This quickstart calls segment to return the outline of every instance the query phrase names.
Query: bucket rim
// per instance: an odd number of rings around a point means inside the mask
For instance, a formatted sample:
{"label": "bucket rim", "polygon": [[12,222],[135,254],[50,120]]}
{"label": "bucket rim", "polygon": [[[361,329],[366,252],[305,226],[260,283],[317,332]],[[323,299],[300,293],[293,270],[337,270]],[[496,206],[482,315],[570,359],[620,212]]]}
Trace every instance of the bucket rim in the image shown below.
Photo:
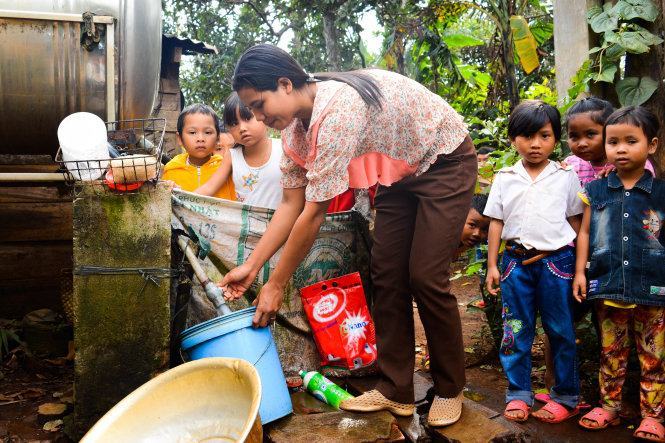
{"label": "bucket rim", "polygon": [[[255,306],[236,311],[226,315],[216,317],[186,329],[180,333],[179,338],[183,350],[185,351],[197,345],[210,339],[212,337],[207,337],[207,333],[228,323],[246,320],[248,324],[241,327],[251,326],[251,321],[256,310]],[[194,340],[198,335],[201,339]]]}

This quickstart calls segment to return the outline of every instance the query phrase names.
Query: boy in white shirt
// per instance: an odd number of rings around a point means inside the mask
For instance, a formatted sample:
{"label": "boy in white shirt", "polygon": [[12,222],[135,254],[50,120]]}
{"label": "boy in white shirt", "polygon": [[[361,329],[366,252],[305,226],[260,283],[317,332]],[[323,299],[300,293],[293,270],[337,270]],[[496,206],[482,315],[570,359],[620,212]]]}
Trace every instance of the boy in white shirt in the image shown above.
{"label": "boy in white shirt", "polygon": [[[550,393],[551,400],[533,416],[548,423],[558,423],[578,414],[579,382],[572,311],[572,279],[574,275],[575,256],[571,243],[576,238],[583,206],[576,195],[581,188],[575,172],[548,159],[561,135],[560,113],[555,108],[540,101],[524,101],[515,108],[509,119],[508,136],[522,158],[514,166],[501,169],[494,179],[484,214],[492,218],[488,238],[488,270],[486,282],[487,290],[495,296],[501,288],[504,333],[500,353],[500,359],[509,382],[504,415],[513,421],[526,421],[533,405],[533,393],[531,387],[531,349],[535,332],[536,314],[540,313],[543,326],[550,341],[556,363],[555,384]],[[501,240],[507,241],[500,272],[498,266],[498,254]]]}

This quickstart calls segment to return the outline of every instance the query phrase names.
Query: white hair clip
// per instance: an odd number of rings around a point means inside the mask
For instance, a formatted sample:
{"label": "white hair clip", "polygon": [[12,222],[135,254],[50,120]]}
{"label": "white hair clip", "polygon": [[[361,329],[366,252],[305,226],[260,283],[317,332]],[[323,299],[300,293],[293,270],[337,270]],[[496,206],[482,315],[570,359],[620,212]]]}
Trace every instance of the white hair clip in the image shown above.
{"label": "white hair clip", "polygon": [[319,80],[317,79],[316,79],[312,73],[308,73],[307,71],[304,71],[307,77],[308,77],[306,81],[307,82],[316,82]]}

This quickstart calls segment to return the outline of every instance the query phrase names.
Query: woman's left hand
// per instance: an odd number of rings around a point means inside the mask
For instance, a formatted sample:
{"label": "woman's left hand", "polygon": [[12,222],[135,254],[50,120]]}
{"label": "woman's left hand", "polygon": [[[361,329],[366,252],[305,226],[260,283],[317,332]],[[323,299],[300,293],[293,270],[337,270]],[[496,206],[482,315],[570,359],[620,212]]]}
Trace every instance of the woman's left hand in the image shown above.
{"label": "woman's left hand", "polygon": [[284,288],[278,285],[268,281],[262,288],[257,298],[253,304],[257,306],[256,312],[252,322],[254,327],[264,327],[271,323],[275,320],[282,303],[284,294]]}

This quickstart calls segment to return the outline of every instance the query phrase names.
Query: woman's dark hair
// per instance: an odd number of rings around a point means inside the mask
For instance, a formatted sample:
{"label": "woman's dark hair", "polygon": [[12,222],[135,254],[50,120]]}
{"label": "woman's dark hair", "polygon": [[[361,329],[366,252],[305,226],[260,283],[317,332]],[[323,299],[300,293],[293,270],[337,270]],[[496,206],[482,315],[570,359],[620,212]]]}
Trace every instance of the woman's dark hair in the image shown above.
{"label": "woman's dark hair", "polygon": [[296,89],[303,87],[307,82],[332,80],[342,82],[347,84],[355,89],[367,105],[381,109],[383,95],[376,81],[367,73],[362,71],[340,72],[331,72],[308,74],[290,54],[274,45],[260,44],[247,49],[241,56],[236,65],[233,77],[233,89],[237,91],[242,88],[247,87],[253,88],[259,91],[276,91],[279,78],[288,78]]}
{"label": "woman's dark hair", "polygon": [[530,136],[538,132],[544,126],[548,123],[551,123],[556,141],[560,140],[561,134],[561,119],[559,111],[554,107],[540,100],[524,100],[514,109],[510,116],[508,126],[508,135],[510,139],[514,139],[519,136]]}
{"label": "woman's dark hair", "polygon": [[483,215],[488,199],[488,195],[486,194],[474,194],[471,204],[471,208],[476,210],[480,215]]}
{"label": "woman's dark hair", "polygon": [[216,113],[210,106],[201,103],[197,103],[188,106],[184,108],[178,117],[177,122],[177,132],[181,135],[183,130],[185,117],[191,114],[202,114],[211,116],[214,122],[215,129],[217,134],[219,135],[221,126],[221,121]]}
{"label": "woman's dark hair", "polygon": [[578,114],[589,113],[592,121],[600,125],[604,125],[608,118],[615,110],[614,106],[610,102],[593,96],[585,98],[574,103],[569,109],[566,114],[566,125],[570,121],[571,117]]}
{"label": "woman's dark hair", "polygon": [[243,120],[248,121],[252,119],[253,115],[252,111],[242,103],[237,93],[234,90],[228,97],[224,103],[223,121],[226,126],[234,126],[239,123],[236,114],[236,110],[238,110],[240,116]]}
{"label": "woman's dark hair", "polygon": [[603,139],[605,139],[606,134],[605,130],[607,126],[621,124],[629,124],[641,128],[645,134],[649,142],[654,138],[658,136],[659,127],[660,127],[659,121],[655,114],[646,108],[641,106],[626,106],[628,107],[623,107],[614,112],[608,117],[603,130]]}

